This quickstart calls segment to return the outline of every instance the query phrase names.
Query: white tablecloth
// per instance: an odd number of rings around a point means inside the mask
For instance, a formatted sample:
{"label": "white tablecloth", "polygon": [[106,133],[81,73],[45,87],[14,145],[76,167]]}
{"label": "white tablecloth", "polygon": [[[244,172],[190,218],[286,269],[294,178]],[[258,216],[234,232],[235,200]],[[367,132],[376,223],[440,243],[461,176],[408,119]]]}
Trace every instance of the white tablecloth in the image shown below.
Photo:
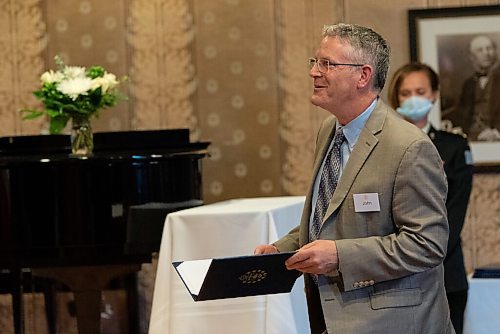
{"label": "white tablecloth", "polygon": [[464,326],[464,334],[487,334],[500,333],[500,279],[482,278],[484,279],[472,278],[469,282],[468,300],[465,313]]}
{"label": "white tablecloth", "polygon": [[299,334],[310,333],[308,323],[307,310],[303,288],[303,277],[298,278],[291,293],[197,302],[193,300],[171,265],[171,261],[177,261],[246,255],[252,254],[256,245],[274,242],[299,223],[304,201],[304,196],[288,196],[231,200],[171,213],[167,217],[163,232],[154,292],[149,334],[219,334],[226,333],[249,334]]}

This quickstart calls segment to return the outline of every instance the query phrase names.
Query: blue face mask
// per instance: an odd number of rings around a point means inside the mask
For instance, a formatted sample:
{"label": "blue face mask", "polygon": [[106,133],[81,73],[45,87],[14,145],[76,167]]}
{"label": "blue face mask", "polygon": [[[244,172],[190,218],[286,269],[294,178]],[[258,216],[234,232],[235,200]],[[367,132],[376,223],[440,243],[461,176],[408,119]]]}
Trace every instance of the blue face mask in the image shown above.
{"label": "blue face mask", "polygon": [[427,116],[431,109],[433,104],[429,99],[418,96],[412,96],[407,99],[402,103],[401,107],[397,108],[397,112],[406,118],[413,121],[417,121],[422,119]]}

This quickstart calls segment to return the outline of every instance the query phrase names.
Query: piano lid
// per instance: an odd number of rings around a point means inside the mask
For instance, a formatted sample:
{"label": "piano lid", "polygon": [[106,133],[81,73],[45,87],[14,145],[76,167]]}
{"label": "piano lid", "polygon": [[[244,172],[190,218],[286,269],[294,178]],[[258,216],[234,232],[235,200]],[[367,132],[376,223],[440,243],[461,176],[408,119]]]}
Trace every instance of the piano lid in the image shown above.
{"label": "piano lid", "polygon": [[[145,150],[157,148],[172,148],[189,145],[189,129],[168,129],[164,130],[132,131],[104,132],[96,132],[93,134],[94,142],[94,152],[111,151],[122,151]],[[70,135],[31,135],[27,136],[12,136],[0,138],[0,156],[10,156],[52,153],[68,153],[71,151],[70,142]]]}
{"label": "piano lid", "polygon": [[18,136],[0,137],[0,156],[5,155],[18,155],[38,153],[45,153],[49,152],[54,153],[65,153],[70,151],[70,135],[30,135],[28,136]]}

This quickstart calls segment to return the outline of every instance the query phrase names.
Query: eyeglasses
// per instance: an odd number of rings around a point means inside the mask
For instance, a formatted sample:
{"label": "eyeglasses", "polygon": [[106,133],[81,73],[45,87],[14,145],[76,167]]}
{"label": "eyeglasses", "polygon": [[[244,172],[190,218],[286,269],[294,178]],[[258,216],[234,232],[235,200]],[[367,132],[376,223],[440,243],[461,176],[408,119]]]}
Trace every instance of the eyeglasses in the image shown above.
{"label": "eyeglasses", "polygon": [[342,66],[346,66],[359,67],[365,65],[363,64],[343,63],[333,63],[326,59],[309,58],[308,60],[309,68],[312,69],[316,64],[318,67],[318,71],[321,73],[327,73],[330,67]]}

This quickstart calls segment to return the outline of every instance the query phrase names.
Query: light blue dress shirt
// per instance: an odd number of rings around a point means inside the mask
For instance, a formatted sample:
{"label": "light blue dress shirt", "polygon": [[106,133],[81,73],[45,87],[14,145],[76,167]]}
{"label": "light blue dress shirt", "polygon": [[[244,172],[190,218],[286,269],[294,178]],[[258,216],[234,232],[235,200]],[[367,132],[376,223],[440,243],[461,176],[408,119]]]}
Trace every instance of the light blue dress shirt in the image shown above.
{"label": "light blue dress shirt", "polygon": [[[342,126],[337,122],[336,125],[336,130],[337,132],[341,126],[346,139],[341,146],[342,158],[342,166],[339,177],[339,183],[342,173],[342,171],[345,167],[352,151],[366,122],[375,108],[378,98],[376,98],[360,115],[346,125]],[[315,178],[312,200],[312,207],[310,219],[309,230],[311,233],[311,223],[314,215],[318,194],[319,184],[321,173],[324,167],[325,158],[321,165]],[[333,139],[329,146],[329,152],[333,146]],[[329,154],[327,153],[325,157]]]}

